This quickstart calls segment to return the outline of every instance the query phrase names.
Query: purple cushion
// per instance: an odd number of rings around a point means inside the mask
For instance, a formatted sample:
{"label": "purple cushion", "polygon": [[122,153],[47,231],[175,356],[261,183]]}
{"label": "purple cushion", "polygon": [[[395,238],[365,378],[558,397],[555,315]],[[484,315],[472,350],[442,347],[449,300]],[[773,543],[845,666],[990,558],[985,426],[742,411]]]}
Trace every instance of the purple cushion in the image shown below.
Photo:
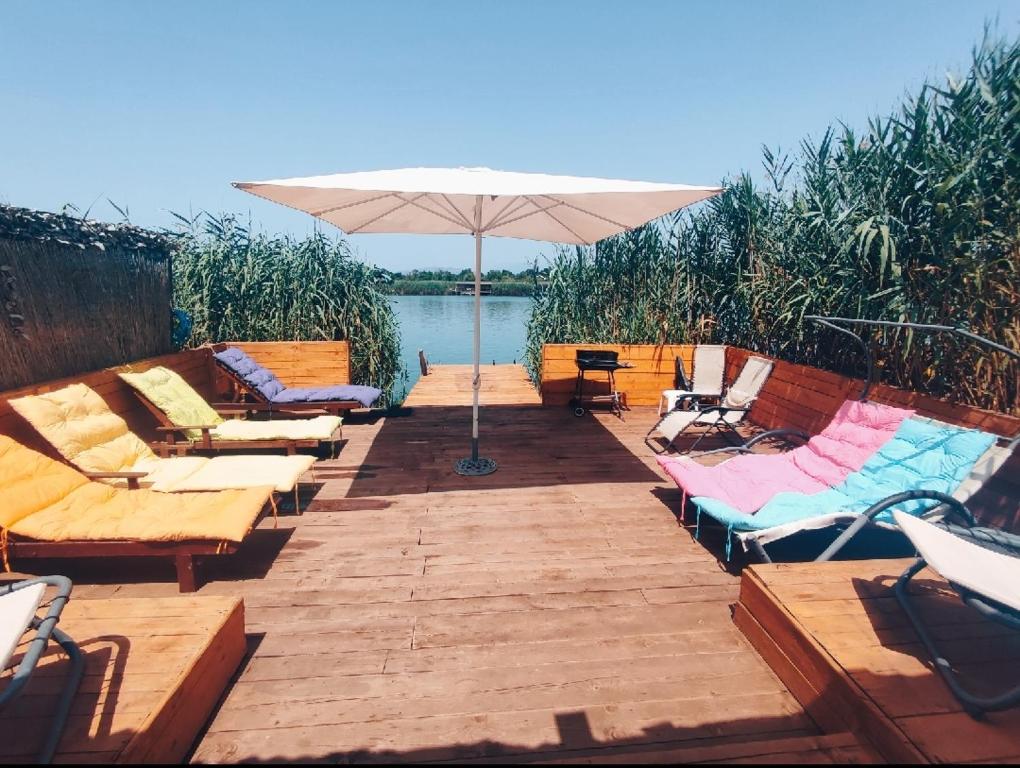
{"label": "purple cushion", "polygon": [[231,347],[213,355],[232,370],[249,385],[255,389],[265,398],[270,401],[284,390],[284,386],[272,372],[256,363],[253,359],[240,349]]}
{"label": "purple cushion", "polygon": [[254,360],[241,349],[233,347],[228,347],[221,352],[214,353],[214,357],[239,376],[245,376],[250,374],[258,367]]}
{"label": "purple cushion", "polygon": [[325,387],[285,388],[270,399],[275,404],[302,402],[343,401],[350,400],[359,402],[366,408],[371,407],[383,392],[379,389],[374,387],[362,385],[336,385]]}
{"label": "purple cushion", "polygon": [[268,400],[271,401],[285,389],[283,385],[270,370],[260,367],[244,378],[251,385],[264,397]]}

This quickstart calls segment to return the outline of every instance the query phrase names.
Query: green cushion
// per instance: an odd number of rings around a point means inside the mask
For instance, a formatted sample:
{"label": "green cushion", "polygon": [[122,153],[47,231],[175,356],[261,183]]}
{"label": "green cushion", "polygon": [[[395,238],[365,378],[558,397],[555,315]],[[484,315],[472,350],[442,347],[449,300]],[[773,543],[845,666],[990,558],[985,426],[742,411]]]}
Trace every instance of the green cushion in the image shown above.
{"label": "green cushion", "polygon": [[[174,425],[203,425],[216,426],[225,421],[190,384],[174,371],[164,367],[155,367],[142,373],[123,373],[119,376],[131,386],[140,392],[162,411]],[[201,437],[201,430],[189,429],[184,432],[191,440]]]}

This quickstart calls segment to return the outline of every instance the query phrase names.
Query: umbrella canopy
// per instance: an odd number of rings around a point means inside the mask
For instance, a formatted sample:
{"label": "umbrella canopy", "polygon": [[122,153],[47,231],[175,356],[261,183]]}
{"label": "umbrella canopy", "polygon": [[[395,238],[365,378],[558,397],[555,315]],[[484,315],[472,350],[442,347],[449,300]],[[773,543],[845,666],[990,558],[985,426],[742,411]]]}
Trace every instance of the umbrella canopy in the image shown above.
{"label": "umbrella canopy", "polygon": [[589,244],[633,228],[721,192],[721,188],[501,171],[484,168],[412,168],[233,183],[237,188],[305,212],[336,225],[348,234],[371,233],[469,234],[476,239],[475,279],[474,386],[471,458],[458,462],[457,471],[463,474],[487,474],[496,468],[495,462],[478,456],[478,424],[481,246],[482,236],[508,237],[575,244]]}
{"label": "umbrella canopy", "polygon": [[415,168],[234,183],[235,187],[316,216],[350,233],[473,234],[587,245],[635,227],[721,192],[721,188],[499,171],[483,168]]}

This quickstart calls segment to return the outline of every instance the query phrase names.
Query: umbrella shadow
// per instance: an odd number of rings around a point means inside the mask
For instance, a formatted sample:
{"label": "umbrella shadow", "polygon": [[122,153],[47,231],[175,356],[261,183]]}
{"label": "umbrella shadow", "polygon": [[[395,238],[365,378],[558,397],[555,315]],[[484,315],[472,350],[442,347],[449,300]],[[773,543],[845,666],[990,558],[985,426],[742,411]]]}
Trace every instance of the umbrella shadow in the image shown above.
{"label": "umbrella shadow", "polygon": [[471,408],[466,406],[417,406],[410,417],[386,420],[353,478],[346,498],[350,498],[449,491],[561,486],[616,482],[635,483],[660,482],[660,478],[596,418],[573,416],[570,410],[529,405],[496,405],[483,407],[480,422],[480,455],[497,461],[498,471],[483,477],[464,477],[454,473],[454,463],[470,455]]}

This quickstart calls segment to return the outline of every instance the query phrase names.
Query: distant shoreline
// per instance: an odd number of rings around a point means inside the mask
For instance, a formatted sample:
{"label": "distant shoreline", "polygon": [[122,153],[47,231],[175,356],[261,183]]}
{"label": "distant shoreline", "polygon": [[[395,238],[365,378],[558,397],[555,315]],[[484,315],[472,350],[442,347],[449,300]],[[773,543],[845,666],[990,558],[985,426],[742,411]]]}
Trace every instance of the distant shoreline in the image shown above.
{"label": "distant shoreline", "polygon": [[[399,279],[387,284],[380,285],[379,289],[387,295],[434,296],[457,295],[455,288],[457,281],[418,280],[407,280]],[[512,281],[498,281],[492,283],[492,296],[530,297],[534,295],[536,285],[532,282]]]}

